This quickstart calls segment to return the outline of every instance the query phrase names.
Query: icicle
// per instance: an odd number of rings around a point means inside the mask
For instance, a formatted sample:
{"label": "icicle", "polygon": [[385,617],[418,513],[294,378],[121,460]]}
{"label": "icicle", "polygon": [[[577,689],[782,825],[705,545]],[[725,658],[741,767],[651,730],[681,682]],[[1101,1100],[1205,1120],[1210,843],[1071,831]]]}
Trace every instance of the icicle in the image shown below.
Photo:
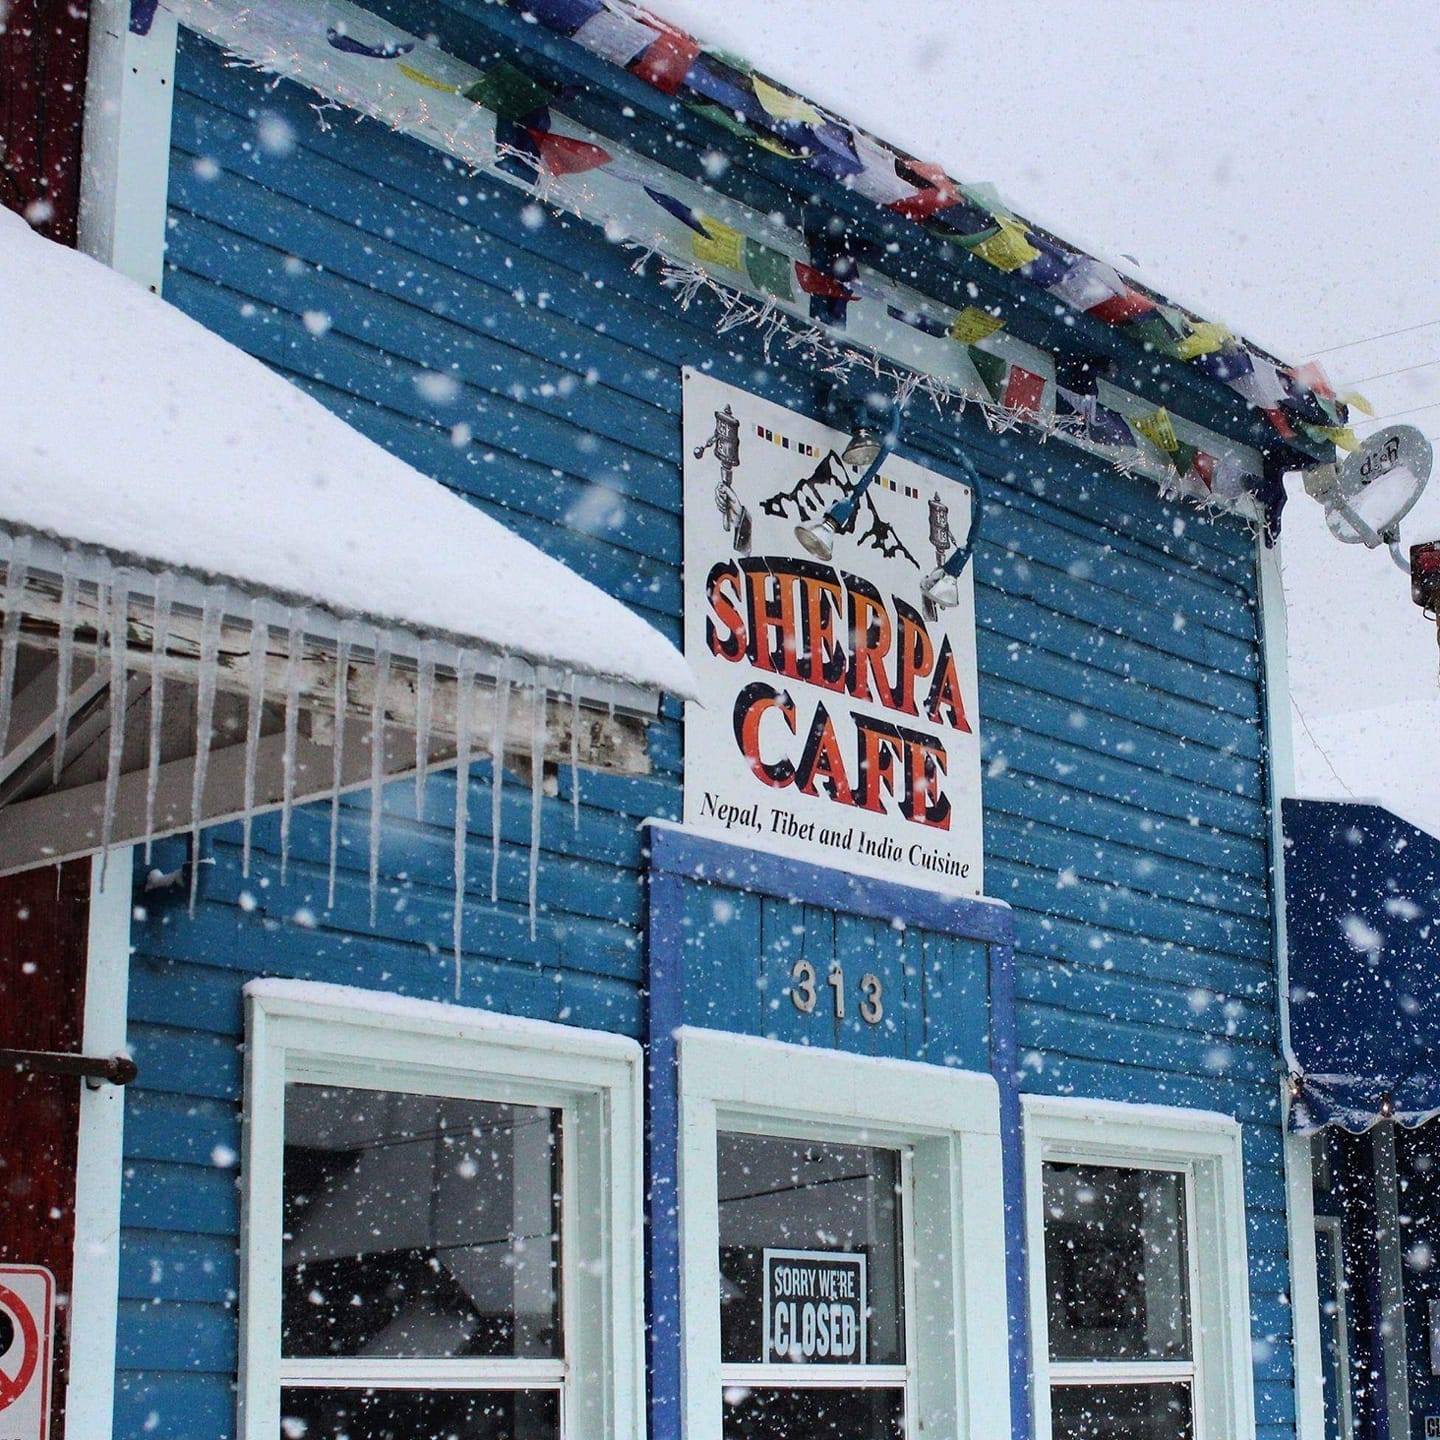
{"label": "icicle", "polygon": [[462,982],[461,959],[468,842],[468,811],[472,737],[472,704],[475,669],[475,658],[468,652],[461,652],[457,674],[456,711],[457,757],[453,844],[454,848],[454,899],[452,934],[455,968],[455,1000],[460,1000]]}
{"label": "icicle", "polygon": [[52,753],[52,786],[58,787],[63,768],[68,735],[69,699],[73,670],[75,621],[77,597],[77,582],[74,570],[75,553],[67,550],[61,559],[61,591],[57,662],[56,701],[57,726]]}
{"label": "icicle", "polygon": [[570,678],[570,752],[569,756],[570,770],[572,819],[574,832],[578,835],[580,828],[579,738],[581,719],[578,675],[572,671]]}
{"label": "icicle", "polygon": [[289,842],[296,780],[300,683],[300,667],[303,649],[305,610],[300,609],[291,611],[288,629],[286,662],[284,670],[285,708],[283,739],[281,839],[281,882],[285,881],[288,870]]}
{"label": "icicle", "polygon": [[510,693],[510,661],[507,655],[502,660],[497,673],[495,705],[490,751],[492,770],[491,803],[491,902],[497,902],[501,837],[503,780],[505,745],[508,728]]}
{"label": "icicle", "polygon": [[191,863],[189,912],[193,917],[197,899],[200,854],[199,847],[205,786],[213,734],[213,717],[220,632],[224,613],[225,591],[206,588],[203,602],[195,709],[196,730],[191,803]]}
{"label": "icicle", "polygon": [[0,754],[4,753],[8,740],[20,631],[29,566],[31,540],[27,535],[14,538],[7,570],[4,598],[3,648],[0,652]]}
{"label": "icicle", "polygon": [[145,861],[149,863],[152,851],[160,765],[165,682],[164,663],[168,652],[173,604],[173,575],[167,571],[159,575],[156,586],[154,622],[151,645],[151,684],[145,810]]}
{"label": "icicle", "polygon": [[250,877],[253,815],[256,799],[256,777],[263,709],[269,634],[268,626],[262,617],[262,602],[257,599],[251,603],[251,630],[248,662],[250,669],[247,702],[246,731],[244,745],[242,877],[246,879]]}
{"label": "icicle", "polygon": [[100,889],[105,887],[123,754],[127,703],[129,579],[128,572],[116,571],[111,589],[111,603],[109,619],[109,721],[100,842],[101,850]]}
{"label": "icicle", "polygon": [[334,740],[328,866],[327,909],[333,910],[335,902],[341,795],[344,772],[345,733],[348,704],[348,674],[351,656],[351,644],[347,631],[342,627],[338,642],[334,697]]}
{"label": "icicle", "polygon": [[378,912],[379,866],[383,797],[386,721],[385,716],[391,659],[386,637],[377,630],[375,645],[374,699],[371,716],[370,743],[369,896],[369,917],[372,928],[376,925]]}
{"label": "icicle", "polygon": [[415,802],[417,819],[423,820],[424,816],[426,772],[428,764],[435,677],[435,657],[429,641],[421,645],[416,678],[415,779]]}
{"label": "icicle", "polygon": [[538,879],[540,850],[547,712],[547,689],[538,671],[533,683],[531,702],[531,803],[528,890],[529,923],[531,939],[536,938]]}

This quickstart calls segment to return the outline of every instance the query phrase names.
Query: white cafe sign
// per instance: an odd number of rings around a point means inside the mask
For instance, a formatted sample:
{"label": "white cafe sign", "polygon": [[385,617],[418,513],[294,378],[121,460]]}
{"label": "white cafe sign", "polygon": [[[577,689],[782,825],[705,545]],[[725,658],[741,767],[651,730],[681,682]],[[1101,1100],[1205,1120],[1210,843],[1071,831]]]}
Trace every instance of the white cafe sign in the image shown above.
{"label": "white cafe sign", "polygon": [[800,859],[969,896],[982,891],[982,827],[973,586],[969,567],[960,578],[958,605],[936,609],[921,594],[920,583],[969,532],[971,495],[965,485],[904,459],[888,456],[828,563],[814,560],[796,540],[795,525],[818,518],[853,489],[861,474],[842,462],[847,435],[688,368],[684,375],[685,652],[698,679],[700,699],[686,708],[685,820],[688,824]]}

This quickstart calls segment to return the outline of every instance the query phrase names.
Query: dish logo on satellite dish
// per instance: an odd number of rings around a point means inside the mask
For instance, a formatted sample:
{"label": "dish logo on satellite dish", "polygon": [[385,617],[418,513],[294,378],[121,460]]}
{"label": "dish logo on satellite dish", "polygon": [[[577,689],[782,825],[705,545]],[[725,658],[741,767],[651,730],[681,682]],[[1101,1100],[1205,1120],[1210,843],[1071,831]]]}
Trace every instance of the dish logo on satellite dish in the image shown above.
{"label": "dish logo on satellite dish", "polygon": [[1368,448],[1364,451],[1357,467],[1359,475],[1368,483],[1387,473],[1400,463],[1401,447],[1401,438],[1399,434],[1391,432],[1384,436],[1382,443]]}

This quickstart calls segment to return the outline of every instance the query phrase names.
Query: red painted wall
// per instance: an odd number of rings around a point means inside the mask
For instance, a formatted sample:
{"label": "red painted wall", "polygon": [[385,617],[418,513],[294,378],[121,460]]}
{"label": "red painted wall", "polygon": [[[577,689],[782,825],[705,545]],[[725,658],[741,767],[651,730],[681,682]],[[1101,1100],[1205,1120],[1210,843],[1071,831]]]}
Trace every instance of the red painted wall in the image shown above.
{"label": "red painted wall", "polygon": [[[51,1434],[57,1440],[63,1433],[63,1405],[69,1345],[69,1300],[73,1269],[76,1157],[81,1079],[0,1067],[0,1262],[46,1265],[55,1276],[57,1305]],[[90,876],[88,860],[58,867],[42,867],[0,880],[0,1047],[69,1052],[81,1051]]]}
{"label": "red painted wall", "polygon": [[25,214],[38,231],[66,244],[76,244],[82,126],[89,24],[88,0],[0,0],[0,203]]}

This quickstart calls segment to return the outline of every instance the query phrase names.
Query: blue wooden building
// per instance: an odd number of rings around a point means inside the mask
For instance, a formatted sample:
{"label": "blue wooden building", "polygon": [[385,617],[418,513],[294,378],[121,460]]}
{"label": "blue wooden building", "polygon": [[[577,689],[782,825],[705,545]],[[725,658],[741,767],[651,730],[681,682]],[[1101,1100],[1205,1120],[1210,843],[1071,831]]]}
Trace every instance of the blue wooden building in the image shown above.
{"label": "blue wooden building", "polygon": [[[488,755],[462,774],[468,871],[460,955],[452,957],[455,765],[383,789],[376,901],[371,900],[371,791],[342,796],[332,897],[330,800],[256,815],[247,877],[238,821],[134,851],[134,895],[92,905],[91,942],[122,956],[110,1024],[139,1066],[103,1148],[119,1241],[86,1290],[82,1222],[63,1433],[99,1437],[774,1436],[1318,1437],[1316,1261],[1291,1227],[1292,1163],[1277,1026],[1277,835],[1285,698],[1274,541],[1286,470],[1317,462],[1340,415],[1324,389],[1003,210],[628,5],[168,0],[95,21],[81,243],[646,619],[678,645],[686,640],[686,503],[696,494],[684,415],[687,369],[787,413],[795,436],[848,435],[854,414],[898,418],[876,464],[909,465],[979,529],[957,609],[974,646],[968,693],[981,885],[948,885],[705,821],[686,800],[698,761],[677,699],[646,730],[642,765],[578,771],[542,747],[499,784]],[[739,442],[789,451],[762,423]]]}

